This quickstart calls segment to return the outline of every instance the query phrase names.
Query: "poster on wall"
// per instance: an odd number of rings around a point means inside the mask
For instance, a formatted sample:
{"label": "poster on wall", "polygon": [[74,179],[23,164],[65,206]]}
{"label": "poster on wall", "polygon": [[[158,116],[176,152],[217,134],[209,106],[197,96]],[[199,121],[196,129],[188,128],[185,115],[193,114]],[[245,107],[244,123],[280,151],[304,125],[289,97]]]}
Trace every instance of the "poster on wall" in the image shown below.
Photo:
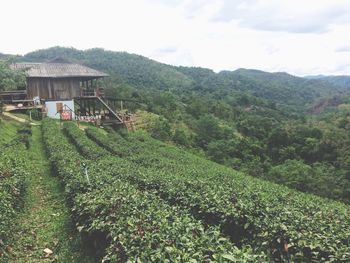
{"label": "poster on wall", "polygon": [[[45,102],[45,106],[47,114],[48,117],[56,119],[62,120],[61,114],[63,111],[67,111],[71,112],[71,117],[72,121],[75,117],[74,106],[74,101],[72,100],[62,100],[58,101],[47,101]],[[67,116],[62,116],[65,117]]]}
{"label": "poster on wall", "polygon": [[69,121],[67,120],[72,120],[72,112],[69,110],[62,110],[60,113],[60,119],[62,120]]}

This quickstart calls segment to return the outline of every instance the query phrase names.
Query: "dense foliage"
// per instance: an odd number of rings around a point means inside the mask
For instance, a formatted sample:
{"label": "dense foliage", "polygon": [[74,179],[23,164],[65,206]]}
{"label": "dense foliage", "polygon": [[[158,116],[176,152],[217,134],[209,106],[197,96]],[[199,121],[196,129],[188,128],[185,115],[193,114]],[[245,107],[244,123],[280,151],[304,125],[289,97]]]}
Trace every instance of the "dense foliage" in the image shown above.
{"label": "dense foliage", "polygon": [[[26,144],[28,147],[28,136],[30,136],[30,126],[26,126],[18,130],[18,134],[12,134],[13,139],[9,142],[0,144],[0,259],[6,253],[5,248],[9,245],[8,243],[9,239],[12,235],[15,224],[16,215],[22,204],[22,200],[26,186],[26,178],[30,169],[30,163],[27,159],[27,151]],[[2,125],[0,125],[0,138],[2,135]]]}
{"label": "dense foliage", "polygon": [[119,85],[123,83],[130,86],[150,90],[170,90],[175,92],[179,96],[183,93],[190,94],[199,90],[205,93],[220,93],[225,92],[229,94],[233,91],[267,99],[290,105],[303,105],[303,103],[308,103],[324,94],[333,94],[341,89],[337,86],[333,86],[323,81],[305,79],[292,76],[285,73],[269,73],[261,71],[240,69],[232,72],[224,71],[217,74],[208,69],[196,68],[175,67],[163,64],[138,55],[130,54],[123,52],[114,52],[96,48],[84,51],[77,50],[73,48],[69,48],[53,47],[45,50],[36,51],[25,55],[24,59],[35,62],[44,61],[58,57],[66,58],[110,73],[112,77],[120,80]]}
{"label": "dense foliage", "polygon": [[350,77],[348,76],[342,75],[344,76],[329,76],[319,75],[317,76],[307,76],[308,79],[314,79],[323,80],[338,86],[345,88],[350,88]]}
{"label": "dense foliage", "polygon": [[[293,190],[294,189],[350,203],[350,106],[348,77],[300,78],[284,73],[272,73],[243,69],[216,73],[209,69],[168,66],[138,55],[94,49],[82,51],[71,48],[56,47],[30,53],[19,59],[36,62],[62,57],[109,73],[110,77],[100,82],[106,90],[107,95],[116,98],[127,98],[133,101],[124,105],[130,111],[152,112],[152,117],[144,128],[155,138],[191,149],[196,155],[153,139],[142,133],[105,135],[99,130],[90,128],[84,133],[73,123],[65,123],[62,132],[53,120],[43,120],[44,139],[53,169],[65,185],[66,195],[79,231],[104,262],[224,262],[228,261],[237,262],[349,262],[350,213],[348,205]],[[0,252],[9,235],[24,187],[25,148],[28,144],[28,129],[19,132],[17,139],[0,147]],[[25,73],[11,71],[9,61],[0,62],[0,91],[24,87]],[[203,155],[225,166],[197,157]],[[248,177],[232,168],[263,179]],[[286,186],[281,186],[266,181],[272,181]]]}
{"label": "dense foliage", "polygon": [[[124,97],[141,102],[137,104],[125,104],[131,110],[145,110],[159,115],[158,119],[149,122],[146,127],[153,137],[166,141],[171,141],[206,155],[210,159],[250,174],[280,183],[299,190],[349,202],[349,152],[347,148],[349,137],[346,117],[350,110],[342,105],[349,105],[349,100],[346,96],[349,92],[349,88],[346,84],[334,81],[330,83],[329,79],[311,79],[295,77],[285,73],[269,73],[256,70],[241,69],[216,73],[209,69],[199,68],[177,67],[162,64],[144,57],[123,52],[114,52],[97,49],[82,51],[71,48],[54,47],[49,49],[36,51],[25,55],[22,59],[32,61],[45,61],[59,56],[106,72],[111,75],[102,82],[108,95],[114,97]],[[328,115],[316,117],[306,114],[326,112],[332,110]]]}
{"label": "dense foliage", "polygon": [[290,260],[299,262],[312,261],[326,261],[345,262],[350,259],[349,248],[349,207],[345,205],[295,191],[263,181],[248,177],[224,167],[197,157],[184,151],[166,145],[143,135],[135,134],[130,135],[124,139],[118,135],[112,135],[104,136],[96,130],[88,129],[87,133],[89,137],[126,161],[132,161],[134,170],[139,168],[139,173],[129,172],[119,173],[115,164],[115,173],[145,189],[152,191],[171,204],[176,204],[186,209],[190,209],[191,213],[209,225],[220,225],[221,231],[237,244],[251,246],[257,251],[263,251],[269,254],[274,261],[286,261]]}
{"label": "dense foliage", "polygon": [[[105,152],[86,137],[84,133],[71,123],[65,123],[65,132],[81,152],[91,160],[84,159],[75,149],[63,135],[54,121],[44,119],[43,124],[44,140],[48,150],[52,164],[57,174],[64,182],[68,200],[70,201],[78,229],[90,241],[103,257],[103,262],[207,262],[211,261],[222,262],[230,261],[241,262],[262,262],[267,260],[263,254],[254,254],[248,247],[240,249],[231,245],[228,239],[220,235],[220,230],[218,226],[212,226],[204,227],[199,220],[195,219],[188,210],[176,205],[170,205],[152,192],[140,188],[124,179],[123,174],[128,173],[137,173],[132,169],[132,164],[121,159],[105,155],[95,156],[88,154],[87,150],[99,152]],[[89,180],[84,172],[83,163],[87,165]]]}
{"label": "dense foliage", "polygon": [[11,60],[0,60],[0,91],[9,90],[24,89],[25,87],[26,76],[24,71],[22,70],[13,70],[9,67],[13,61]]}

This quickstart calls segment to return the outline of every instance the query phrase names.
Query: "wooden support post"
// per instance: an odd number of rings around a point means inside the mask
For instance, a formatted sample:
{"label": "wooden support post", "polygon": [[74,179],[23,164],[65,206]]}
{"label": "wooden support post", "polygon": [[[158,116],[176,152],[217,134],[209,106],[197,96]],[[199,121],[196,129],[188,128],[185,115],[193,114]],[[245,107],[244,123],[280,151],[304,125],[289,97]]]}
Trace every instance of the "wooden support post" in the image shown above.
{"label": "wooden support post", "polygon": [[89,115],[89,99],[86,99],[85,102],[85,107],[86,115]]}
{"label": "wooden support post", "polygon": [[85,108],[86,108],[85,104],[85,100],[83,98],[81,102],[82,102],[81,105],[82,103],[82,107],[81,111],[83,116],[87,115],[86,114]]}
{"label": "wooden support post", "polygon": [[93,98],[91,101],[89,98],[88,103],[88,112],[90,116],[92,115],[91,111]]}
{"label": "wooden support post", "polygon": [[95,104],[95,100],[93,100],[93,101],[92,105],[93,103],[92,107],[93,115],[97,114],[94,112],[96,111]]}
{"label": "wooden support post", "polygon": [[84,98],[84,114],[86,117],[87,113],[87,102]]}

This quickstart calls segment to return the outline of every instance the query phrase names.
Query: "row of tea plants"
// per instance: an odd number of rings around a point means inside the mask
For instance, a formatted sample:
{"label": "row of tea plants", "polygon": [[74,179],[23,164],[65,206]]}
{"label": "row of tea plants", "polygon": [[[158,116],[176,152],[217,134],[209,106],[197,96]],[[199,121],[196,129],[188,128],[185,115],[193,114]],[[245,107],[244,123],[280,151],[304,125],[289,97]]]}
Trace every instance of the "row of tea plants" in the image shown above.
{"label": "row of tea plants", "polygon": [[27,158],[27,148],[29,145],[29,137],[31,134],[30,126],[24,126],[17,130],[17,134],[13,134],[13,139],[8,143],[0,145],[0,257],[5,257],[6,251],[6,247],[8,246],[15,224],[16,220],[15,220],[19,210],[22,206],[26,187],[26,179],[30,170],[30,164]]}
{"label": "row of tea plants", "polygon": [[[350,262],[350,210],[348,205],[292,190],[288,188],[247,176],[228,168],[195,156],[187,152],[165,144],[148,137],[143,134],[132,134],[124,138],[118,134],[103,135],[96,129],[90,128],[85,131],[89,138],[115,155],[115,159],[103,158],[112,174],[135,184],[140,188],[153,192],[167,202],[190,210],[193,216],[201,219],[209,225],[219,225],[222,232],[231,238],[238,245],[249,245],[254,248],[256,252],[262,251],[268,253],[274,261],[319,262],[325,261],[332,262]],[[133,172],[124,171],[121,173],[120,165],[124,162],[133,162]],[[97,145],[90,147],[97,149]]]}
{"label": "row of tea plants", "polygon": [[[93,155],[93,152],[102,154],[103,150],[87,138],[84,133],[71,123],[64,123],[64,135],[53,120],[43,120],[43,137],[54,170],[64,183],[68,201],[72,207],[73,215],[78,229],[99,255],[103,257],[103,262],[266,262],[268,258],[262,253],[253,253],[249,247],[236,248],[227,238],[221,236],[219,226],[205,226],[198,220],[192,216],[189,210],[176,205],[170,205],[152,191],[142,190],[123,177],[112,174],[116,166],[108,166],[108,161],[120,162],[118,171],[128,173],[133,172],[133,164],[114,157],[103,154]],[[84,154],[87,158],[82,157],[80,153]]]}

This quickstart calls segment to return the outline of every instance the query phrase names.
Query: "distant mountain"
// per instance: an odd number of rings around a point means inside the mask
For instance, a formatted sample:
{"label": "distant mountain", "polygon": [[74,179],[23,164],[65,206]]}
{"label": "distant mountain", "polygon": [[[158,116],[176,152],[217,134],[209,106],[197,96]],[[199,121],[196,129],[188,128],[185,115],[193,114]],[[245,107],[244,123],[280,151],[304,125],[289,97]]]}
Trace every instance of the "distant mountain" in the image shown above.
{"label": "distant mountain", "polygon": [[329,76],[320,75],[316,76],[308,76],[304,78],[313,79],[317,79],[326,81],[334,85],[350,90],[350,76],[345,75],[339,76]]}
{"label": "distant mountain", "polygon": [[155,61],[139,55],[131,54],[124,52],[115,52],[103,50],[98,48],[82,51],[72,48],[53,47],[45,50],[40,50],[26,54],[23,59],[27,61],[35,62],[46,61],[58,57],[64,58],[73,61],[84,64],[88,66],[108,73],[112,76],[116,75],[128,84],[138,88],[152,88],[156,87],[162,89],[172,89],[181,87],[186,88],[193,84],[191,79],[172,67]]}
{"label": "distant mountain", "polygon": [[314,80],[301,78],[282,72],[274,73],[270,73],[258,70],[246,69],[240,69],[233,71],[222,71],[217,74],[208,69],[180,67],[176,68],[187,75],[192,77],[196,84],[204,90],[214,90],[219,89],[234,90],[240,92],[247,92],[251,95],[273,101],[279,104],[283,104],[299,106],[304,106],[312,103],[322,97],[328,96],[345,92],[342,88],[321,80]]}
{"label": "distant mountain", "polygon": [[7,58],[11,57],[11,55],[0,53],[0,60],[9,59]]}
{"label": "distant mountain", "polygon": [[[344,109],[350,108],[350,89],[347,84],[347,77],[337,77],[315,76],[307,78],[298,77],[282,72],[271,73],[253,69],[240,69],[233,71],[222,71],[217,73],[210,69],[197,67],[182,67],[167,65],[139,55],[95,49],[83,51],[72,48],[55,47],[29,53],[17,59],[33,62],[47,61],[59,57],[94,68],[109,74],[108,78],[101,80],[107,95],[116,98],[130,98],[137,103],[127,101],[123,107],[134,114],[136,118],[147,124],[143,126],[153,137],[178,144],[205,155],[215,161],[253,175],[284,184],[293,188],[341,200],[350,200],[348,181],[350,162],[349,138],[350,122]],[[310,119],[307,114],[318,114]]]}
{"label": "distant mountain", "polygon": [[304,78],[309,79],[322,79],[328,76],[324,75],[310,75],[308,76],[304,76]]}
{"label": "distant mountain", "polygon": [[193,67],[179,67],[167,65],[147,58],[139,55],[131,54],[124,52],[114,52],[96,48],[84,51],[79,50],[72,48],[55,47],[47,49],[40,50],[26,54],[22,59],[28,61],[46,61],[58,57],[65,58],[106,72],[120,81],[137,89],[160,90],[164,91],[170,90],[182,97],[194,92],[206,93],[209,96],[215,96],[219,97],[234,93],[245,94],[279,104],[285,104],[294,107],[303,107],[311,105],[320,98],[345,92],[344,86],[338,85],[322,79],[310,79],[297,77],[284,73],[270,73],[258,70],[240,69],[233,71],[224,71],[217,73],[209,69]]}
{"label": "distant mountain", "polygon": [[285,103],[291,105],[304,105],[311,104],[320,97],[329,96],[335,93],[343,92],[340,88],[320,80],[307,80],[283,72],[271,73],[257,70],[239,69],[233,72],[220,72],[227,79],[234,79],[244,83],[249,86],[249,88],[256,96],[263,97],[267,99],[271,99],[280,103]]}

